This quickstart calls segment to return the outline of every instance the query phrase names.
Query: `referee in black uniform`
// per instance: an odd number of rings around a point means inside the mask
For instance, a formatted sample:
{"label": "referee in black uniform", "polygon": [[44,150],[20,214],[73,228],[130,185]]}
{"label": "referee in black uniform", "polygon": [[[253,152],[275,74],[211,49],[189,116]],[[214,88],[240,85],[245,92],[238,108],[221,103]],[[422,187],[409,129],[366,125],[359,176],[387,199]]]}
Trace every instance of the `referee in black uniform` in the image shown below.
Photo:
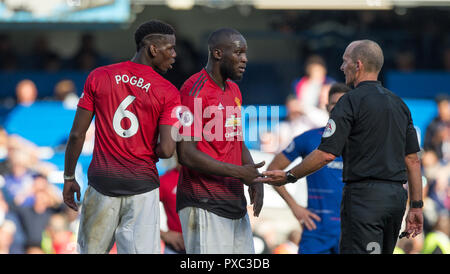
{"label": "referee in black uniform", "polygon": [[352,41],[345,51],[341,68],[345,75],[346,84],[355,88],[340,99],[331,113],[319,147],[305,158],[300,164],[287,172],[281,170],[264,172],[265,177],[255,180],[278,186],[295,181],[319,169],[333,160],[337,156],[342,155],[344,160],[343,179],[345,183],[341,208],[341,228],[340,253],[375,253],[392,254],[398,237],[407,202],[408,194],[402,185],[408,181],[410,201],[410,207],[406,220],[406,228],[403,234],[407,237],[414,237],[421,233],[423,225],[422,203],[422,188],[420,162],[417,153],[420,149],[409,109],[400,98],[382,86],[377,79],[384,61],[382,50],[377,43],[369,40]]}

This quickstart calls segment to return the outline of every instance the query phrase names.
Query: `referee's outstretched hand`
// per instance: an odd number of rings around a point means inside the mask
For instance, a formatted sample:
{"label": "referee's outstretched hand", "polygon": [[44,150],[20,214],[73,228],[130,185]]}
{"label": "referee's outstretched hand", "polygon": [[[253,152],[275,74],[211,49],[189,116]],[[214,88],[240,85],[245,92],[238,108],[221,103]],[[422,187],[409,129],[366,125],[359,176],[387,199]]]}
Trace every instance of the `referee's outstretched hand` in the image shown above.
{"label": "referee's outstretched hand", "polygon": [[409,238],[410,236],[415,237],[421,233],[422,233],[423,227],[423,213],[421,208],[410,208],[406,218],[406,227],[404,232],[406,232],[406,237]]}
{"label": "referee's outstretched hand", "polygon": [[76,192],[77,196],[77,200],[80,201],[81,194],[80,193],[80,187],[76,180],[65,180],[63,190],[63,199],[65,204],[72,209],[76,211],[78,211],[78,206],[76,202],[75,203],[75,198],[74,196]]}

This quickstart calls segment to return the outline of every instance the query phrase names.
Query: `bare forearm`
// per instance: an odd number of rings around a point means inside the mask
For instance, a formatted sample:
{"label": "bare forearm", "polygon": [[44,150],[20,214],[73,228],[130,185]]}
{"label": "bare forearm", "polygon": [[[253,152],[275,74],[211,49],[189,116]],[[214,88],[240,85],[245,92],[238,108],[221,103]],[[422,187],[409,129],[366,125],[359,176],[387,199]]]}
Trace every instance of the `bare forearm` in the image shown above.
{"label": "bare forearm", "polygon": [[[278,153],[280,154],[277,154],[269,165],[267,169],[268,170],[283,170],[291,164],[291,161],[282,153]],[[286,189],[284,186],[273,186],[275,190],[283,199],[292,210],[293,206],[297,204],[296,202]]]}
{"label": "bare forearm", "polygon": [[86,133],[90,125],[94,115],[91,111],[78,107],[75,116],[74,120],[67,144],[65,154],[65,162],[64,173],[67,175],[73,175],[75,172],[75,168],[80,154],[82,150],[86,135]]}
{"label": "bare forearm", "polygon": [[181,148],[178,145],[178,157],[181,164],[202,173],[219,176],[228,177],[233,177],[238,178],[239,170],[240,166],[227,163],[216,160],[210,156],[196,149],[192,148]]}
{"label": "bare forearm", "polygon": [[155,153],[158,158],[166,159],[172,157],[175,151],[176,145],[175,139],[173,138],[172,133],[177,131],[177,128],[169,125],[160,125],[159,128],[160,134],[159,138],[159,142],[156,147],[155,149]]}
{"label": "bare forearm", "polygon": [[313,173],[334,160],[335,156],[329,153],[324,152],[316,149],[303,159],[303,161],[298,165],[294,167],[291,171],[296,178],[301,178],[308,175]]}
{"label": "bare forearm", "polygon": [[413,201],[422,200],[422,185],[421,174],[420,161],[417,155],[413,154],[414,155],[408,155],[405,160],[405,161],[407,168],[408,182],[409,190],[409,194],[410,200],[415,200]]}
{"label": "bare forearm", "polygon": [[289,207],[289,208],[293,209],[294,206],[298,204],[297,203],[295,200],[289,193],[284,186],[273,186],[275,190],[283,199],[286,202]]}
{"label": "bare forearm", "polygon": [[250,152],[244,143],[242,145],[242,165],[249,164],[254,164],[254,162]]}
{"label": "bare forearm", "polygon": [[68,141],[66,148],[65,155],[65,161],[64,174],[69,175],[73,175],[75,172],[76,165],[80,154],[82,150],[85,139],[85,134],[81,135],[75,136],[71,134]]}
{"label": "bare forearm", "polygon": [[155,152],[156,156],[161,159],[166,159],[171,158],[175,150],[173,147],[173,149],[171,148],[164,149],[160,142],[156,147]]}

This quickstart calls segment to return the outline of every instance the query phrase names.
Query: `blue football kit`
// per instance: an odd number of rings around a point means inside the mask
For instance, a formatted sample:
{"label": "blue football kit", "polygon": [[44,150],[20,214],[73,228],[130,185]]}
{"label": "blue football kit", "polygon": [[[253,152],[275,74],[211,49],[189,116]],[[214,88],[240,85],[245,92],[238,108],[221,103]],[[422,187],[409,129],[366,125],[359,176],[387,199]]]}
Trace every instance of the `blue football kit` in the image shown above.
{"label": "blue football kit", "polygon": [[[310,231],[305,228],[299,245],[299,254],[324,254],[339,253],[340,221],[340,207],[342,196],[342,190],[344,186],[342,178],[343,161],[341,157],[337,157],[334,161],[329,163],[321,169],[306,177],[308,193],[308,202],[307,209],[320,217],[321,221],[313,220],[318,228]],[[319,146],[325,127],[307,131],[296,137],[282,153],[292,162],[299,157],[304,158]]]}

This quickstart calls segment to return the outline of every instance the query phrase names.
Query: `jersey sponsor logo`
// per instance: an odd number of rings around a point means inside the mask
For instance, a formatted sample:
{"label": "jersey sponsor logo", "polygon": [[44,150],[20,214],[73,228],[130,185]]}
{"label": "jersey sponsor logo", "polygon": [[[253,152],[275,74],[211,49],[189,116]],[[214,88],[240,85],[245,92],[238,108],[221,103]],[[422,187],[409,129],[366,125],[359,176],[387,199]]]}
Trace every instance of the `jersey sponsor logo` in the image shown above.
{"label": "jersey sponsor logo", "polygon": [[234,129],[239,126],[241,126],[241,118],[239,117],[234,116],[236,115],[231,115],[230,117],[226,119],[225,127],[233,127],[233,129]]}
{"label": "jersey sponsor logo", "polygon": [[116,84],[120,84],[120,82],[141,88],[147,92],[151,85],[148,81],[148,83],[143,82],[145,81],[143,78],[135,76],[130,76],[126,74],[122,74],[124,75],[115,75]]}
{"label": "jersey sponsor logo", "polygon": [[229,139],[237,136],[237,137],[241,137],[242,135],[242,131],[238,129],[240,128],[242,123],[240,117],[235,117],[237,116],[233,114],[228,118],[226,120],[225,127],[228,128],[232,128],[233,131],[227,131],[225,134],[225,138]]}
{"label": "jersey sponsor logo", "polygon": [[323,138],[327,138],[331,136],[335,133],[336,129],[336,124],[333,119],[329,119],[329,120],[324,130],[324,132],[322,136]]}

